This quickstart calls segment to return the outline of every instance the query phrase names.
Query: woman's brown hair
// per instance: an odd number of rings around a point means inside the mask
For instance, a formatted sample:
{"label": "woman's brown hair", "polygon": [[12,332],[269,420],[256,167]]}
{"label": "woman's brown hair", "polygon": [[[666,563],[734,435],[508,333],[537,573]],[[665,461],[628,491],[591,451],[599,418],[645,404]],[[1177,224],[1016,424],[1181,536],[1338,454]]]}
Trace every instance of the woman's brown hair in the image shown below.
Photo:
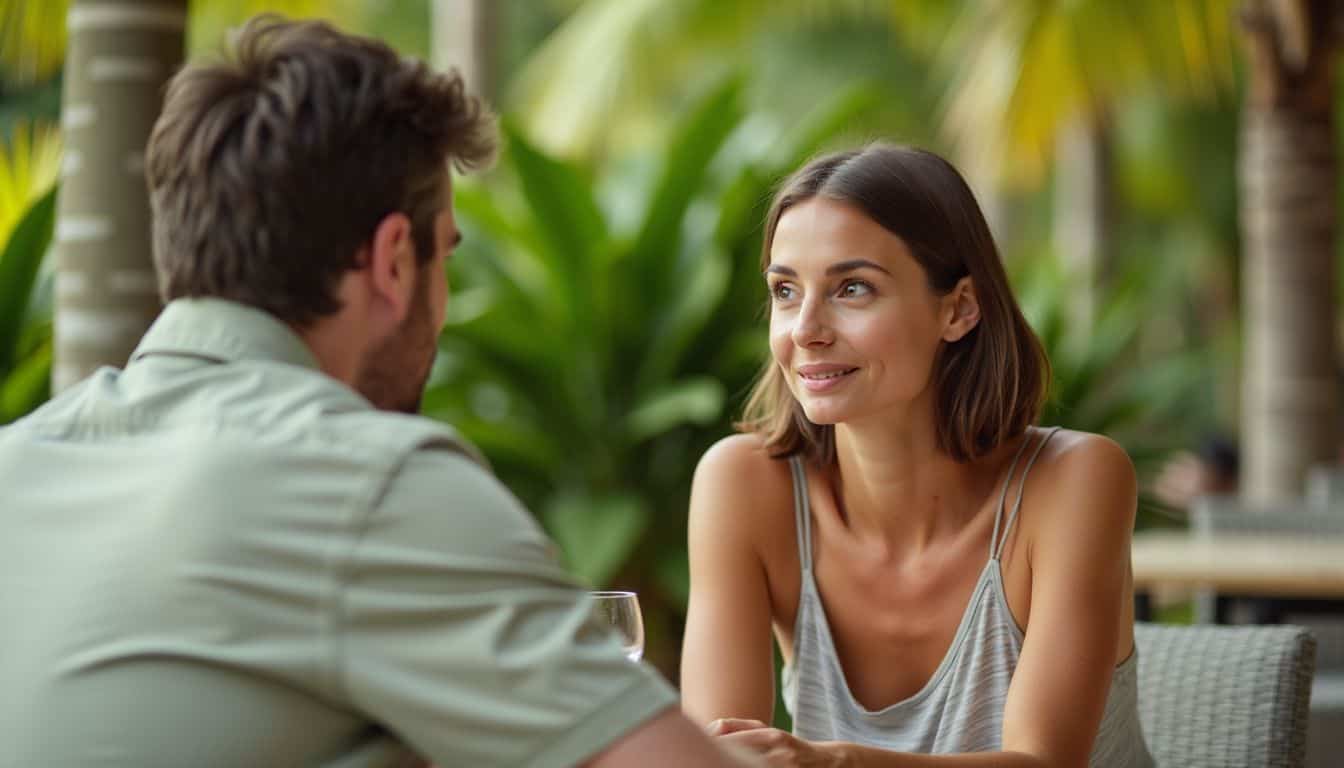
{"label": "woman's brown hair", "polygon": [[[1017,304],[986,221],[967,183],[949,162],[926,150],[877,142],[863,148],[817,157],[788,178],[777,192],[766,219],[761,259],[763,270],[769,266],[773,240],[781,216],[793,206],[817,196],[851,205],[902,240],[927,276],[931,291],[946,296],[964,276],[972,278],[981,313],[979,324],[958,341],[943,344],[934,365],[935,417],[939,447],[960,462],[978,459],[1023,432],[1039,416],[1050,374],[1044,351]],[[834,426],[811,423],[791,393],[782,370],[771,360],[766,364],[748,398],[740,430],[759,434],[772,457],[800,454],[826,467],[835,459]]]}

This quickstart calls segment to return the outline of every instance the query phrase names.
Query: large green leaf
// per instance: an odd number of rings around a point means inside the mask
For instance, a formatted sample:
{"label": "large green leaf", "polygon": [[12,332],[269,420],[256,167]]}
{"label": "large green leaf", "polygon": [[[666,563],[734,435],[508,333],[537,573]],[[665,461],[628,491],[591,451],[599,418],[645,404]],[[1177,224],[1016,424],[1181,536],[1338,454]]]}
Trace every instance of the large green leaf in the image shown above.
{"label": "large green leaf", "polygon": [[51,238],[54,221],[56,188],[53,188],[31,206],[16,227],[0,255],[0,374],[10,369],[14,364],[30,297]]}
{"label": "large green leaf", "polygon": [[514,366],[523,369],[533,369],[535,375],[550,371],[564,359],[565,350],[556,348],[552,341],[536,330],[543,327],[566,328],[563,324],[535,302],[498,269],[488,268],[481,273],[492,273],[489,282],[481,281],[463,294],[461,305],[450,311],[445,333],[455,338],[474,341],[480,349],[490,349],[492,354],[509,358]]}
{"label": "large green leaf", "polygon": [[585,494],[567,494],[555,497],[548,506],[544,516],[546,526],[559,546],[567,564],[577,577],[593,586],[603,585],[626,560],[634,550],[649,523],[651,513],[643,499],[627,494],[589,496]]}
{"label": "large green leaf", "polygon": [[525,211],[505,210],[497,200],[501,195],[483,186],[462,186],[455,190],[454,206],[466,229],[479,230],[479,234],[490,240],[491,247],[484,253],[478,253],[476,238],[468,238],[453,263],[464,269],[487,267],[501,272],[523,293],[540,306],[547,303],[549,271],[543,257],[546,247],[535,229],[525,225]]}
{"label": "large green leaf", "polygon": [[[562,435],[581,434],[585,425],[574,418],[572,405],[564,393],[554,386],[548,372],[531,361],[517,359],[503,354],[478,338],[448,335],[441,340],[438,364],[425,396],[426,412],[430,412],[430,402],[440,411],[454,404],[465,412],[476,414],[497,412],[496,421],[531,422],[529,428],[555,439]],[[501,396],[482,395],[493,390]],[[463,427],[470,437],[475,438],[468,427]]]}
{"label": "large green leaf", "polygon": [[552,283],[577,304],[582,304],[583,292],[592,280],[595,263],[594,254],[604,252],[609,247],[607,228],[590,186],[575,167],[544,154],[531,145],[506,119],[503,123],[508,144],[507,155],[519,179],[527,204],[538,226],[538,232],[548,251]]}
{"label": "large green leaf", "polygon": [[651,341],[646,348],[640,365],[635,389],[637,397],[662,382],[677,369],[687,348],[695,337],[706,333],[708,322],[725,297],[731,275],[730,256],[714,248],[709,248],[688,266],[688,274],[675,298],[657,320]]}
{"label": "large green leaf", "polygon": [[578,418],[595,425],[602,419],[605,401],[604,360],[610,334],[603,308],[607,297],[597,265],[604,263],[611,245],[606,225],[591,188],[577,168],[538,151],[506,120],[504,124],[509,144],[508,152],[545,248],[550,280],[565,311],[549,330],[563,338],[567,364],[551,373],[563,385]]}
{"label": "large green leaf", "polygon": [[422,405],[422,414],[452,424],[478,448],[494,461],[508,461],[535,468],[549,469],[565,459],[565,450],[555,442],[553,435],[522,419],[486,419],[478,415],[472,405],[453,397],[454,391],[442,388],[427,390]]}
{"label": "large green leaf", "polygon": [[741,102],[742,80],[735,76],[715,88],[692,109],[687,117],[676,129],[668,151],[664,154],[662,174],[649,201],[642,224],[631,251],[631,256],[645,265],[644,275],[656,303],[664,295],[670,276],[677,272],[679,247],[688,206],[701,189],[710,165],[729,135],[744,117]]}
{"label": "large green leaf", "polygon": [[15,366],[0,382],[0,424],[7,423],[23,416],[35,409],[50,397],[50,385],[52,358],[52,344],[49,337],[45,342]]}
{"label": "large green leaf", "polygon": [[627,419],[629,435],[636,443],[665,432],[684,423],[706,425],[715,421],[722,415],[724,400],[724,389],[722,383],[716,379],[707,377],[696,377],[675,382],[650,395],[636,406]]}

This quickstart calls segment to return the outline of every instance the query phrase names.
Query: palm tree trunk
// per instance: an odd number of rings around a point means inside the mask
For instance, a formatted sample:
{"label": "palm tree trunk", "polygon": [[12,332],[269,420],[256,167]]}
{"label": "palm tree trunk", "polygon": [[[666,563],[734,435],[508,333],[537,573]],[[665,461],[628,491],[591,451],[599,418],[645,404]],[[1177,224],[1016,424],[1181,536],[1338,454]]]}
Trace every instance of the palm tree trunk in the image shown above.
{"label": "palm tree trunk", "polygon": [[470,91],[493,103],[496,83],[496,63],[493,54],[499,19],[499,0],[433,0],[431,9],[432,19],[432,59],[435,66],[441,69],[453,67],[460,71]]}
{"label": "palm tree trunk", "polygon": [[154,121],[159,113],[165,83],[182,62],[187,0],[74,0],[68,16],[69,31],[62,112],[65,146],[55,237],[57,268],[53,392],[58,392],[105,365],[122,365],[160,308],[151,253],[149,208],[144,173],[144,150]]}
{"label": "palm tree trunk", "polygon": [[1239,163],[1243,249],[1244,354],[1242,368],[1242,495],[1262,500],[1301,496],[1306,468],[1315,463],[1333,460],[1338,446],[1338,390],[1335,295],[1336,212],[1338,172],[1332,111],[1334,38],[1332,2],[1305,0],[1297,3],[1247,2],[1244,13],[1249,69],[1248,91],[1244,106]]}
{"label": "palm tree trunk", "polygon": [[1071,279],[1071,305],[1069,309],[1073,321],[1083,328],[1090,328],[1095,318],[1098,304],[1113,277],[1112,250],[1109,246],[1111,224],[1113,219],[1113,171],[1111,134],[1105,112],[1098,112],[1070,120],[1059,132],[1056,144],[1056,167],[1052,238],[1058,255]]}

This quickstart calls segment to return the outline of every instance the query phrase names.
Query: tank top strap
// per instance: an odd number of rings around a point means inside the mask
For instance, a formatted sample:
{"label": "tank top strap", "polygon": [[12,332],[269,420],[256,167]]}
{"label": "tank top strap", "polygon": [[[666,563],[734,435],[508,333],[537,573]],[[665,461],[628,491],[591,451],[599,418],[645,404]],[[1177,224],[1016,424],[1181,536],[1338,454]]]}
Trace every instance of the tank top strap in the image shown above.
{"label": "tank top strap", "polygon": [[1030,439],[1029,434],[1026,435],[1014,456],[1004,480],[999,501],[995,508],[995,514],[990,544],[990,556],[992,560],[996,555],[996,547],[999,537],[1000,526],[1012,477]]}
{"label": "tank top strap", "polygon": [[806,474],[802,456],[794,455],[789,458],[792,476],[795,519],[801,569],[805,573],[811,570],[812,547],[810,525],[811,517]]}
{"label": "tank top strap", "polygon": [[1029,440],[1024,440],[1006,478],[995,520],[994,534],[991,540],[991,559],[996,560],[1001,558],[1003,546],[1007,539],[1021,507],[1027,476],[1044,447],[1061,428],[1055,427],[1048,431],[1037,444],[1026,464],[1021,475],[1014,505],[1003,527],[1002,535],[998,531],[998,521],[1005,507],[1009,487],[1016,464]]}

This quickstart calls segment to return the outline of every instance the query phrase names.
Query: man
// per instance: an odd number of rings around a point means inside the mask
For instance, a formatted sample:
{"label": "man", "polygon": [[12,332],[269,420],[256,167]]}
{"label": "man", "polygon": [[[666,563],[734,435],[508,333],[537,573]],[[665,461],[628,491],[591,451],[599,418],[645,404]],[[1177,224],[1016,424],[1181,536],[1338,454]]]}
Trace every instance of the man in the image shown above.
{"label": "man", "polygon": [[0,611],[0,766],[383,766],[424,758],[440,765],[721,765],[729,760],[677,711],[672,691],[652,670],[625,660],[618,642],[590,620],[588,598],[557,566],[540,529],[448,428],[414,416],[448,300],[444,264],[459,238],[450,205],[450,164],[462,171],[488,162],[495,138],[489,118],[455,75],[435,74],[372,40],[347,36],[326,25],[261,18],[241,30],[232,59],[184,69],[171,83],[147,152],[156,266],[167,306],[123,370],[105,369],[0,434]]}

